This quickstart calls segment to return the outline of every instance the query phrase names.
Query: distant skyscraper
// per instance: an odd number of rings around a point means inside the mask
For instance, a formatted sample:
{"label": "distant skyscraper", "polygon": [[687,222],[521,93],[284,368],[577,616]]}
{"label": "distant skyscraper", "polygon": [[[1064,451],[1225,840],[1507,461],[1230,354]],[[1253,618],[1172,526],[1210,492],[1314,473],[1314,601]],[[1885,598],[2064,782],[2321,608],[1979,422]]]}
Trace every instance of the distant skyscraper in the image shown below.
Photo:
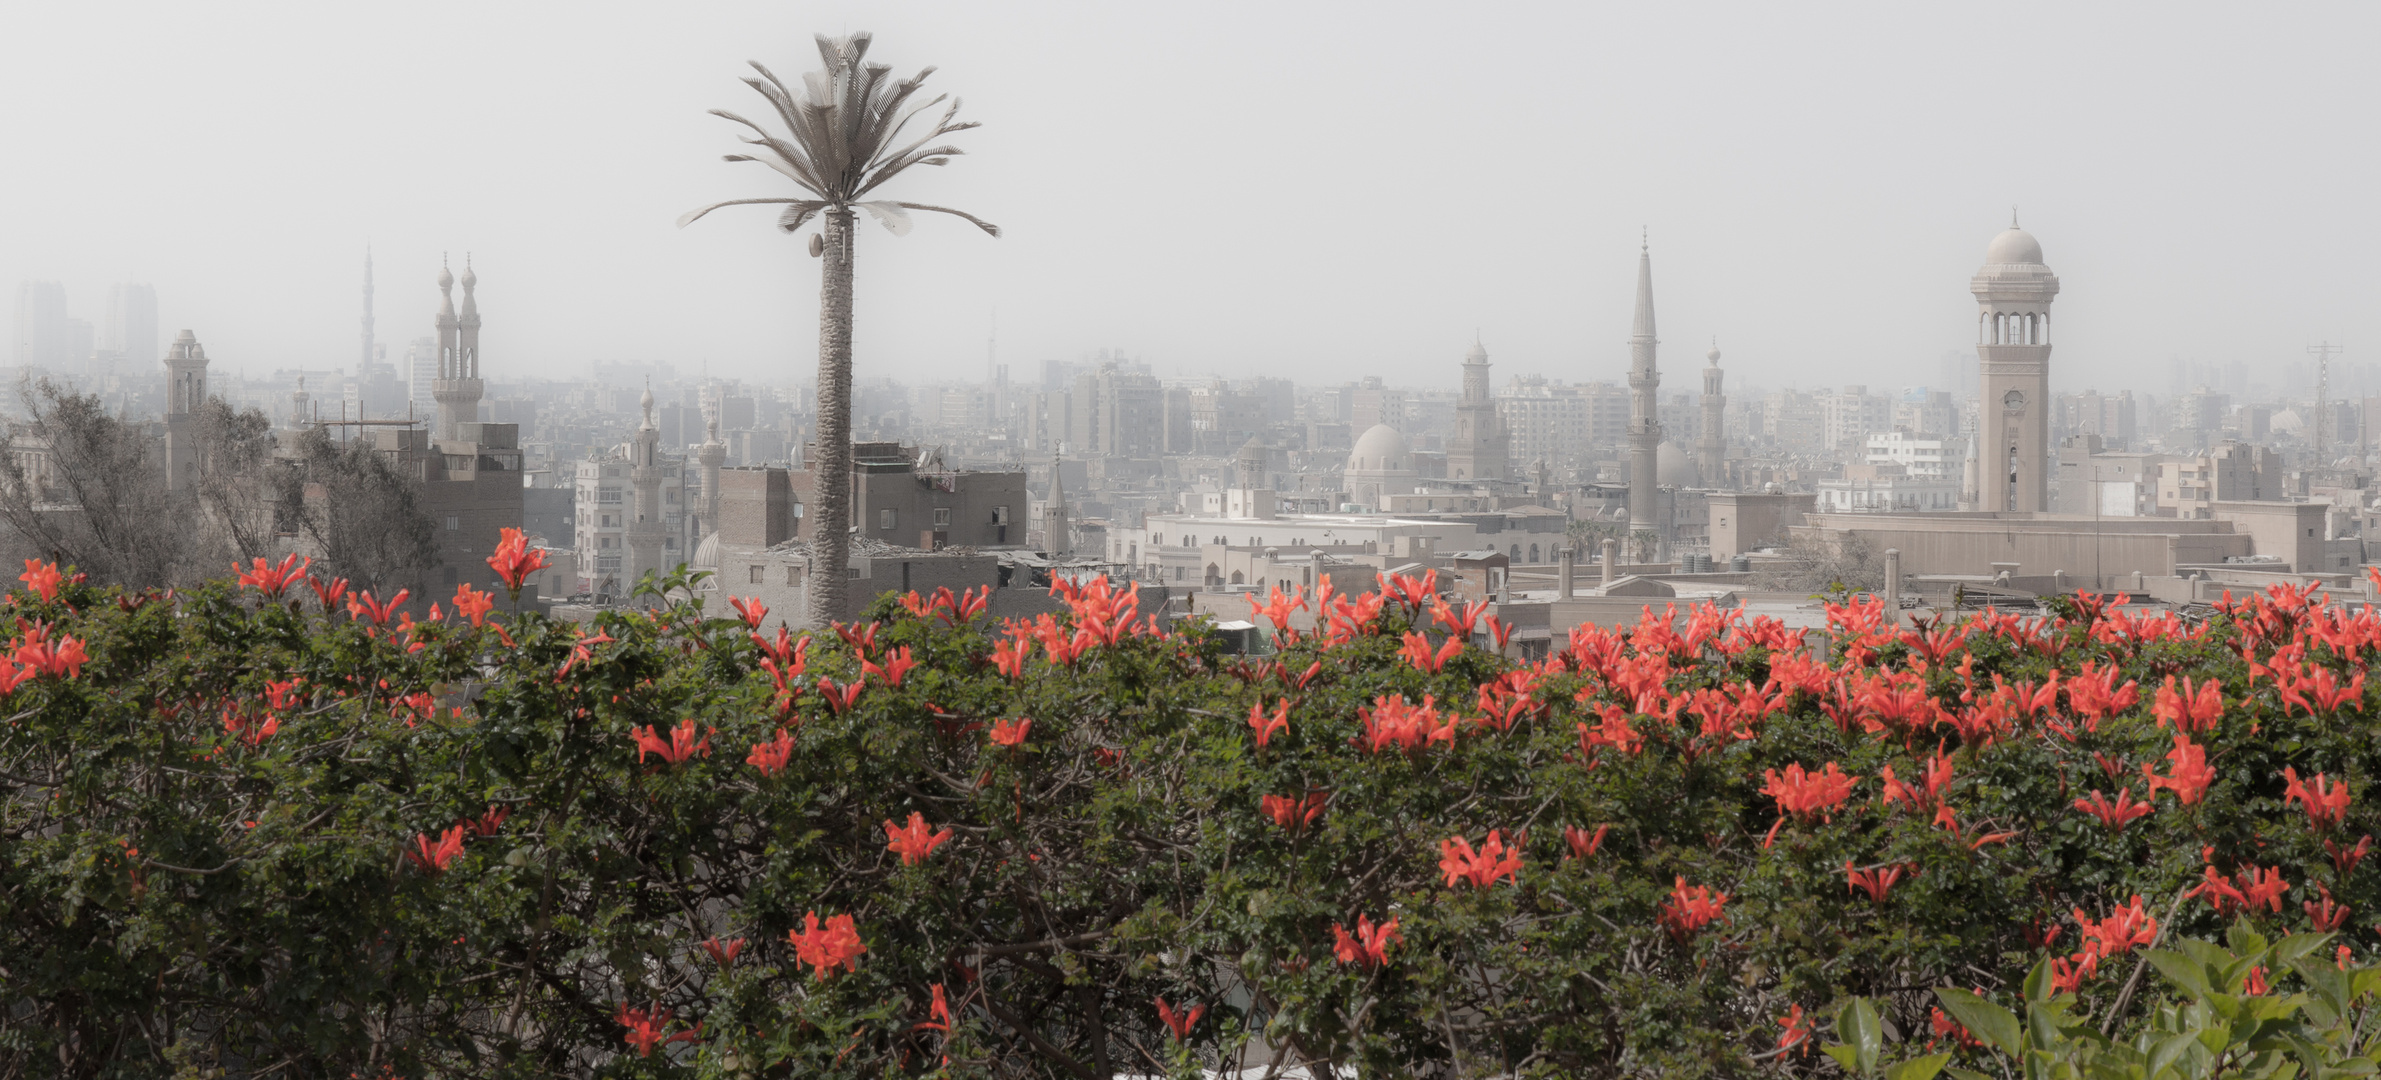
{"label": "distant skyscraper", "polygon": [[145,365],[151,357],[161,357],[156,292],[149,284],[122,283],[111,287],[104,320],[99,329],[98,349],[114,353],[135,365]]}
{"label": "distant skyscraper", "polygon": [[370,367],[378,358],[375,347],[373,262],[368,246],[364,266],[362,301],[360,371]]}
{"label": "distant skyscraper", "polygon": [[406,348],[405,369],[402,375],[408,382],[410,399],[414,402],[416,416],[434,416],[436,411],[434,383],[439,377],[438,343],[436,337],[419,337]]}
{"label": "distant skyscraper", "polygon": [[15,365],[62,368],[75,359],[63,287],[59,282],[27,281],[20,284],[16,300],[13,333],[12,361]]}

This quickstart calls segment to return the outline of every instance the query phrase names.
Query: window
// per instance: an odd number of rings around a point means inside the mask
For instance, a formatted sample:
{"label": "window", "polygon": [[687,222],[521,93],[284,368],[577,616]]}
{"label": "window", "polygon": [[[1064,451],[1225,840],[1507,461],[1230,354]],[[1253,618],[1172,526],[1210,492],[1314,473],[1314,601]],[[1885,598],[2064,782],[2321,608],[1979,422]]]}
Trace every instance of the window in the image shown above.
{"label": "window", "polygon": [[798,579],[799,574],[797,566],[788,563],[785,567],[785,585],[792,586],[799,584]]}
{"label": "window", "polygon": [[765,566],[752,564],[749,568],[749,584],[760,584],[764,583]]}
{"label": "window", "polygon": [[446,519],[446,529],[449,531],[458,531],[460,527],[460,520],[458,515],[449,515]]}
{"label": "window", "polygon": [[933,523],[937,529],[947,529],[951,522],[951,510],[946,507],[938,507],[933,509]]}
{"label": "window", "polygon": [[992,508],[992,525],[1006,525],[1010,523],[1009,507],[1005,505],[997,505]]}
{"label": "window", "polygon": [[880,509],[879,519],[880,523],[880,530],[892,530],[896,528],[897,520],[896,510],[890,508]]}

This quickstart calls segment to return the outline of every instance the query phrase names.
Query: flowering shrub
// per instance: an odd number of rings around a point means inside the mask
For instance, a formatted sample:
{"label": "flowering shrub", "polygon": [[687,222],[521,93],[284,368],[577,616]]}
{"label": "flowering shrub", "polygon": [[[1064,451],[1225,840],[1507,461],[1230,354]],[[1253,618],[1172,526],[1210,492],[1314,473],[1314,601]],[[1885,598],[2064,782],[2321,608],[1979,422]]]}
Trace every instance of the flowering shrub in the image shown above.
{"label": "flowering shrub", "polygon": [[[1997,1076],[1977,1002],[2058,999],[2074,1015],[2151,1017],[2161,983],[2127,991],[2143,955],[2258,929],[2369,954],[2381,906],[2368,787],[2381,761],[2363,676],[2381,624],[2292,589],[2235,601],[2204,625],[2068,602],[2049,619],[1995,613],[1901,630],[1876,605],[1832,607],[1824,646],[1775,624],[1708,609],[1656,613],[1624,632],[1580,628],[1547,660],[1517,663],[1478,646],[1505,628],[1410,578],[1368,594],[1268,597],[1282,653],[1236,658],[1205,633],[1158,634],[1129,587],[1062,585],[1068,615],[998,622],[977,595],[885,597],[862,623],[763,638],[755,610],[608,612],[586,627],[509,614],[468,586],[425,622],[296,565],[242,567],[240,579],[176,594],[96,590],[59,567],[32,565],[9,595],[0,741],[0,1076],[196,1073],[401,1076],[1101,1076],[1243,1066],[1262,1048],[1375,1074],[1690,1075],[1824,1067],[1811,1018],[1859,1014]],[[2239,986],[2287,995],[2308,979],[2301,950],[2241,969]]]}

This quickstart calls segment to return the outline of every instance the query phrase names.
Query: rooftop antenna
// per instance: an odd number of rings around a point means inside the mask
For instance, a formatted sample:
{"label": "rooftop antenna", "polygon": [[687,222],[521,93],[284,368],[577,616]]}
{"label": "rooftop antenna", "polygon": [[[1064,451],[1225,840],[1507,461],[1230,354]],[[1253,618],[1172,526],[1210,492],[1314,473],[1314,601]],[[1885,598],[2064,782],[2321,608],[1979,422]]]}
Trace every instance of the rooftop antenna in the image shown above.
{"label": "rooftop antenna", "polygon": [[2328,397],[2328,368],[2331,357],[2344,351],[2344,346],[2334,345],[2326,340],[2317,344],[2309,346],[2306,351],[2317,358],[2316,399],[2314,409],[2313,438],[2315,462],[2320,466],[2325,460],[2324,422]]}

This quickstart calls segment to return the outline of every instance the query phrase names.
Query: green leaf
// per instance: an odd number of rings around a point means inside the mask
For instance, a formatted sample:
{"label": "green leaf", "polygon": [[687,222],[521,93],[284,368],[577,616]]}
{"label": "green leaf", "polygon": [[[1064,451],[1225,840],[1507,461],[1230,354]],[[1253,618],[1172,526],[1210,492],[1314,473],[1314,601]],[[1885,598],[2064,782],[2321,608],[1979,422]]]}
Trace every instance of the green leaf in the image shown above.
{"label": "green leaf", "polygon": [[2145,1080],[2155,1080],[2161,1072],[2171,1067],[2185,1055],[2197,1040],[2196,1032],[2184,1031],[2160,1040],[2152,1049],[2147,1061],[2144,1074]]}
{"label": "green leaf", "polygon": [[1940,1073],[1952,1055],[1946,1052],[1899,1062],[1885,1071],[1885,1080],[1931,1080]]}
{"label": "green leaf", "polygon": [[1846,1072],[1858,1074],[1858,1052],[1854,1047],[1838,1043],[1822,1046],[1822,1051],[1837,1062]]}
{"label": "green leaf", "polygon": [[1872,1005],[1865,998],[1853,997],[1839,1013],[1836,1022],[1836,1034],[1853,1050],[1857,1064],[1855,1071],[1861,1076],[1876,1075],[1883,1044],[1882,1024]]}
{"label": "green leaf", "polygon": [[2052,976],[2049,958],[2045,957],[2030,970],[2023,983],[2023,996],[2028,1001],[2048,1001],[2052,996]]}
{"label": "green leaf", "polygon": [[1974,1035],[1996,1049],[2013,1056],[2021,1054],[2024,1038],[2022,1026],[2014,1013],[1971,992],[1954,988],[1937,987],[1935,994],[1952,1016]]}
{"label": "green leaf", "polygon": [[2195,997],[2204,999],[2217,992],[2209,984],[2205,967],[2193,959],[2180,953],[2166,950],[2151,950],[2145,954],[2150,963],[2170,982]]}

